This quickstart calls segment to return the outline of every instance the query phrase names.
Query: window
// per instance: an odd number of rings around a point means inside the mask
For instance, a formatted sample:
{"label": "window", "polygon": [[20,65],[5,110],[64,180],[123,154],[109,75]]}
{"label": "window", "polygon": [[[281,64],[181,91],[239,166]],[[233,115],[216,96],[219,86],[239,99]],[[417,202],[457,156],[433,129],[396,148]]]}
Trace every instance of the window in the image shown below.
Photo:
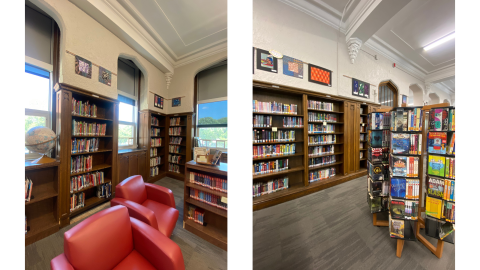
{"label": "window", "polygon": [[[25,87],[23,88],[25,92],[24,98],[25,106],[25,133],[31,128],[38,126],[51,127],[51,109],[50,72],[41,69],[28,64],[25,65],[24,83]],[[30,153],[25,147],[25,152],[26,158],[34,158],[39,156],[35,153]]]}
{"label": "window", "polygon": [[228,149],[228,129],[227,125],[228,121],[227,112],[228,114],[227,105],[227,99],[222,101],[203,103],[199,104],[197,109],[198,113],[197,120],[197,136],[200,138],[202,146],[224,149]]}
{"label": "window", "polygon": [[397,102],[397,91],[395,87],[389,82],[385,83],[381,83],[379,86],[379,103],[383,106],[396,107],[398,103]]}
{"label": "window", "polygon": [[[136,107],[130,103],[130,104],[125,103],[120,101],[119,109],[119,147],[127,148],[132,147],[137,148],[136,141]],[[124,99],[126,98],[122,96],[118,96],[120,100]]]}
{"label": "window", "polygon": [[118,100],[120,101],[119,108],[119,115],[118,142],[119,148],[137,148],[137,116],[138,108],[137,102],[138,96],[139,70],[133,62],[129,60],[118,58],[118,74],[117,78]]}

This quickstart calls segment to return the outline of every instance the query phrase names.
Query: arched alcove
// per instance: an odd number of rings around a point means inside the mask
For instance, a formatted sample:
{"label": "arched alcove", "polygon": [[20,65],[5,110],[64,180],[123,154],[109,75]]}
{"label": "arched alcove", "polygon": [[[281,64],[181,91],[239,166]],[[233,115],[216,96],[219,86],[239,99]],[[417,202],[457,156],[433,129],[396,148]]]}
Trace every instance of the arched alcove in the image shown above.
{"label": "arched alcove", "polygon": [[386,80],[379,83],[378,88],[378,101],[382,106],[395,107],[399,106],[398,99],[398,89],[397,85],[392,81],[390,80]]}
{"label": "arched alcove", "polygon": [[447,103],[451,104],[451,103],[448,99],[444,99],[443,102],[443,103]]}
{"label": "arched alcove", "polygon": [[423,104],[423,89],[417,84],[411,84],[409,88],[409,106],[422,106]]}
{"label": "arched alcove", "polygon": [[438,104],[440,103],[440,99],[438,95],[435,93],[430,93],[429,96],[430,100],[429,105]]}

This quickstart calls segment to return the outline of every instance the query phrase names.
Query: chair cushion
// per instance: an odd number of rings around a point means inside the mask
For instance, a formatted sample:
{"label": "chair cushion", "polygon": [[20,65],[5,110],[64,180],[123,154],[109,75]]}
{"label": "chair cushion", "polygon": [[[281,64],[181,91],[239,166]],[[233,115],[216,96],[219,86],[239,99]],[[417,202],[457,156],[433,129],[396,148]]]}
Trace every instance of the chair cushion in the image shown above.
{"label": "chair cushion", "polygon": [[134,175],[124,180],[116,186],[116,192],[115,197],[121,198],[135,202],[141,205],[147,198],[147,193],[144,181],[141,175]]}
{"label": "chair cushion", "polygon": [[156,270],[156,268],[138,252],[134,249],[127,257],[116,266],[113,270]]}
{"label": "chair cushion", "polygon": [[147,199],[142,205],[149,209],[153,211],[156,217],[158,225],[158,230],[163,234],[168,237],[170,237],[173,231],[179,215],[179,211],[176,209],[152,200]]}

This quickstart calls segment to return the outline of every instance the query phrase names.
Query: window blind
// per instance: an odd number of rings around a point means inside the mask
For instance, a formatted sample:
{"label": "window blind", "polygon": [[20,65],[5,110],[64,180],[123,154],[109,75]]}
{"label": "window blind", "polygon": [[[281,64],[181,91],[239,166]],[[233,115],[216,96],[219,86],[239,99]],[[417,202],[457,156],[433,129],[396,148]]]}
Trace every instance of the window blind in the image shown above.
{"label": "window blind", "polygon": [[227,97],[227,64],[209,69],[202,71],[197,75],[198,101],[200,103],[203,101],[208,100]]}
{"label": "window blind", "polygon": [[33,58],[45,63],[52,64],[52,49],[51,49],[53,42],[52,24],[53,22],[51,18],[41,13],[26,5],[25,8],[25,55],[29,57]]}
{"label": "window blind", "polygon": [[129,65],[123,61],[119,59],[118,61],[117,84],[117,89],[133,96],[136,96],[136,68],[133,67]]}

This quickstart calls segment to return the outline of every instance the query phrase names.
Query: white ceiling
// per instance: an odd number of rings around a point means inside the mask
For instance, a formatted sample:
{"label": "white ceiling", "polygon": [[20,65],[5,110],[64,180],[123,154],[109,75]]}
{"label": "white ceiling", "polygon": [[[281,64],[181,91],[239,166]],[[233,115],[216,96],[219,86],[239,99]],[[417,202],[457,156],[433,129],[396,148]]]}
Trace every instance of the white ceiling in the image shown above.
{"label": "white ceiling", "polygon": [[455,77],[450,77],[433,83],[436,87],[442,90],[448,94],[455,94]]}

